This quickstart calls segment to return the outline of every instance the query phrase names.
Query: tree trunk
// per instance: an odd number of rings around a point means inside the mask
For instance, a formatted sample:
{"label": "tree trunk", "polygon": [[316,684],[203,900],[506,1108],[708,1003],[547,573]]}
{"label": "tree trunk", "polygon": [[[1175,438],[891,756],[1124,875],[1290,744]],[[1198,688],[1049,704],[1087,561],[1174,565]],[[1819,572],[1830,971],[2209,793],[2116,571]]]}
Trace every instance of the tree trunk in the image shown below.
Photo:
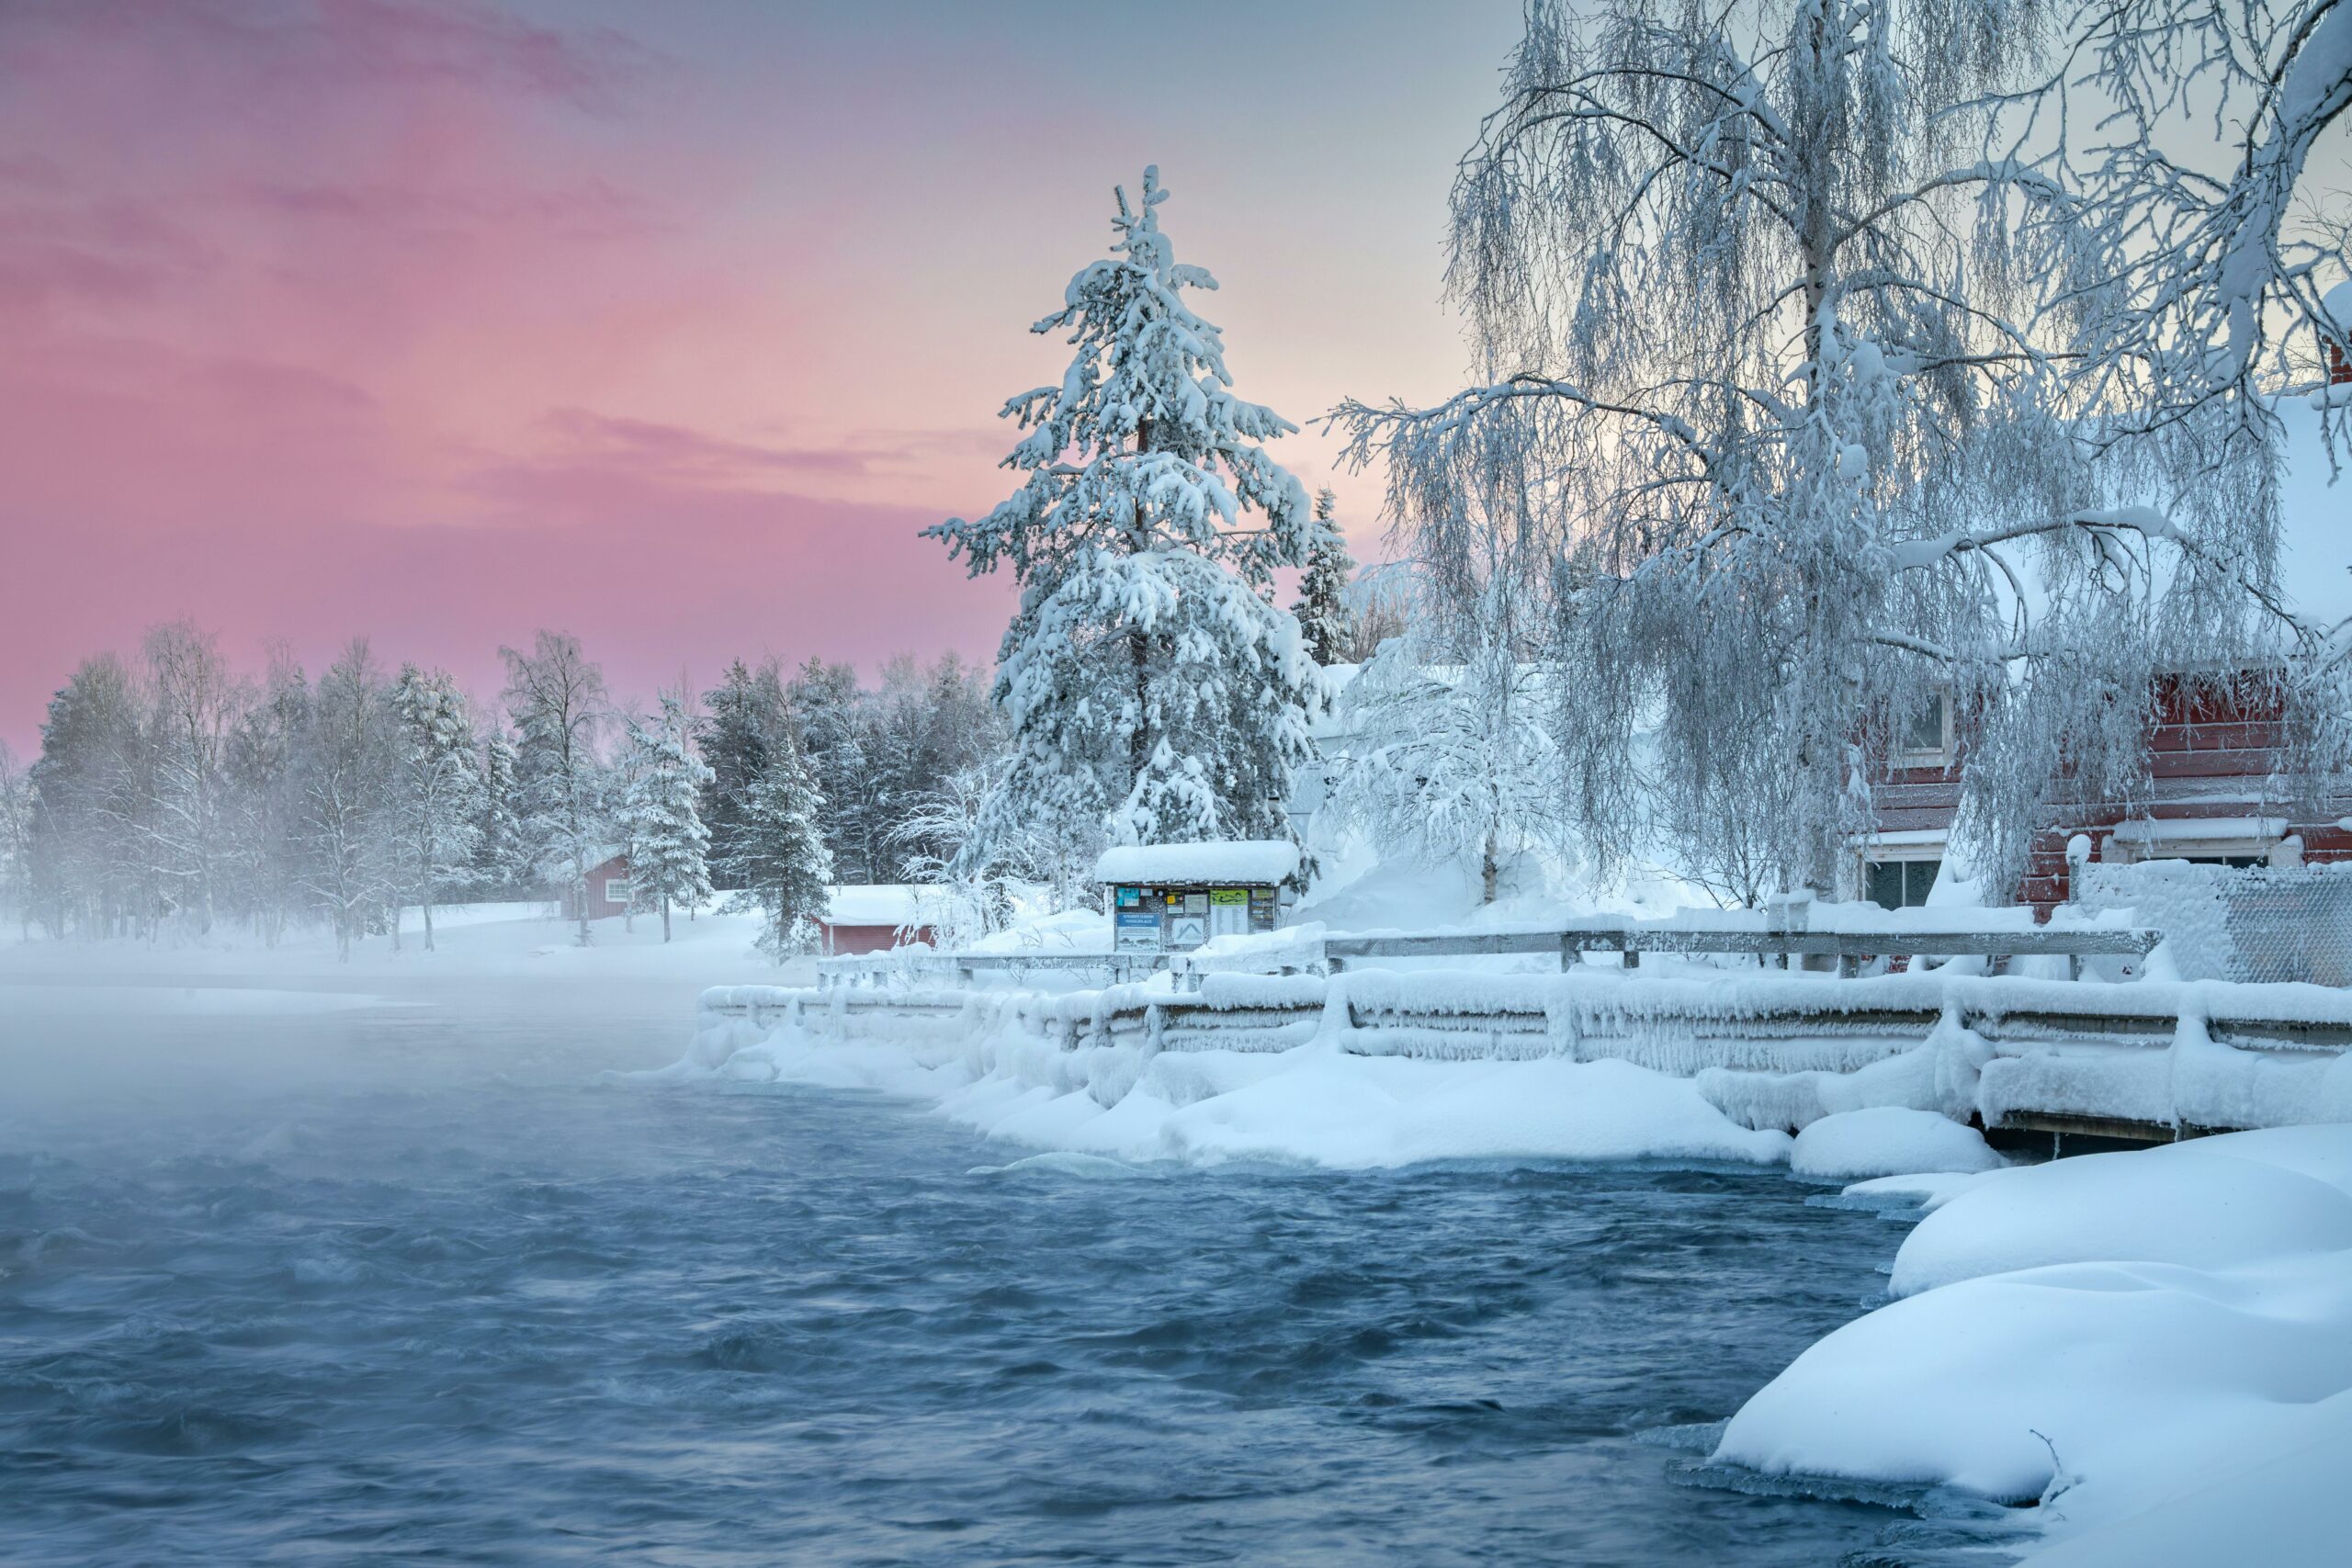
{"label": "tree trunk", "polygon": [[1496,836],[1491,829],[1486,837],[1482,850],[1481,870],[1482,883],[1482,903],[1489,905],[1495,902],[1498,895],[1498,876]]}
{"label": "tree trunk", "polygon": [[661,908],[662,926],[662,940],[666,945],[672,939],[671,912],[670,901],[666,895],[662,899]]}
{"label": "tree trunk", "polygon": [[435,951],[435,942],[432,915],[432,905],[428,897],[421,906],[424,935],[424,950],[429,953]]}
{"label": "tree trunk", "polygon": [[578,920],[578,944],[583,946],[591,945],[591,933],[588,911],[586,906],[588,901],[587,867],[582,857],[575,851],[574,861],[573,895]]}

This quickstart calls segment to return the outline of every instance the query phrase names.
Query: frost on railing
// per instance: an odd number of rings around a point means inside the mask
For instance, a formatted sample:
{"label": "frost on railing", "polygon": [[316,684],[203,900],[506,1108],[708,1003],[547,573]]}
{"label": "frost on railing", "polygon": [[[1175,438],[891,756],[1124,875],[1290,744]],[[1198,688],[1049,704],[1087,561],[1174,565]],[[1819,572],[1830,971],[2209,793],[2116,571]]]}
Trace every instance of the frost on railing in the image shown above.
{"label": "frost on railing", "polygon": [[2244,982],[2304,982],[2334,987],[2352,986],[2352,866],[2235,867],[2173,859],[2130,863],[2085,863],[2077,868],[2078,900],[2094,911],[2130,911],[2141,922],[2164,929],[2175,970],[2182,979],[2222,979]]}

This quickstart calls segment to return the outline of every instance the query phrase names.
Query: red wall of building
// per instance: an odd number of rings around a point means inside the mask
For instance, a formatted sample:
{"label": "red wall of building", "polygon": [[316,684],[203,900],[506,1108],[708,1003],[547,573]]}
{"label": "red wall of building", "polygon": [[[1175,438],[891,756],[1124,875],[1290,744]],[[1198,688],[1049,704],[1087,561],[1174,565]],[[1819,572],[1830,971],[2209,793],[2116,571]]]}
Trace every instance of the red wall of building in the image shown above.
{"label": "red wall of building", "polygon": [[[2044,912],[2068,897],[2065,843],[2077,831],[2101,838],[2131,816],[2163,821],[2289,816],[2288,833],[2301,836],[2306,863],[2352,860],[2352,834],[2337,825],[2352,802],[2333,802],[2312,822],[2290,820],[2295,814],[2269,795],[2270,781],[2286,762],[2277,696],[2263,683],[2250,681],[2223,685],[2167,677],[2154,693],[2154,719],[2150,734],[2151,797],[2135,812],[2118,801],[2064,801],[2063,787],[2054,793],[2053,824],[2035,836],[2017,897]],[[1959,801],[1959,765],[1947,768],[1889,769],[1871,789],[1882,831],[1951,829]]]}
{"label": "red wall of building", "polygon": [[[891,925],[852,924],[837,925],[828,921],[822,923],[827,954],[833,956],[851,956],[887,951],[899,944],[899,928]],[[906,942],[930,943],[934,938],[929,927],[918,927],[907,935]]]}

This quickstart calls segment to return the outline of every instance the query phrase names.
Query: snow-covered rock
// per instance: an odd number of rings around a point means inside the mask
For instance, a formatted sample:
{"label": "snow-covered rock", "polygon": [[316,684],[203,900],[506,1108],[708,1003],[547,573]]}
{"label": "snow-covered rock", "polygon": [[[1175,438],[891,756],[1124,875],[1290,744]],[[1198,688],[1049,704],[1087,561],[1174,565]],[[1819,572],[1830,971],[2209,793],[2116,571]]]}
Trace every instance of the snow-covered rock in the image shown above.
{"label": "snow-covered rock", "polygon": [[2003,1162],[1976,1130],[1933,1111],[1883,1106],[1831,1114],[1810,1123],[1796,1137],[1790,1156],[1792,1172],[1800,1177],[1845,1182],[1865,1178],[1925,1173],[1971,1173],[1997,1168]]}

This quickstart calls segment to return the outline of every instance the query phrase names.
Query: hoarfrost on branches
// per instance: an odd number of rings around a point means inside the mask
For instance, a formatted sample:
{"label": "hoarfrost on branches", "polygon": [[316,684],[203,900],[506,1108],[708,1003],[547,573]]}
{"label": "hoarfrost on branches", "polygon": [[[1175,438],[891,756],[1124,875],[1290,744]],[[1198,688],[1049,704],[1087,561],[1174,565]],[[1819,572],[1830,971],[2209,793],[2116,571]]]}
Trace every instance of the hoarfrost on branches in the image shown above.
{"label": "hoarfrost on branches", "polygon": [[1586,11],[1535,0],[1497,109],[1461,165],[1453,196],[1449,288],[1470,320],[1483,382],[1430,409],[1347,403],[1338,412],[1356,461],[1387,460],[1391,525],[1438,594],[1467,605],[1483,591],[1478,564],[1498,547],[1546,585],[1566,805],[1604,858],[1639,853],[1657,807],[1632,765],[1642,736],[1655,735],[1658,788],[1680,808],[1744,814],[1770,836],[1744,880],[1834,890],[1872,812],[1864,782],[1884,759],[1903,716],[1942,695],[1974,737],[1960,835],[1996,886],[2010,885],[2062,761],[2071,788],[2128,803],[2143,792],[2148,697],[2156,670],[2260,660],[2275,643],[2275,491],[2249,446],[2192,472],[2170,453],[2104,442],[2119,391],[2086,379],[2079,344],[2099,310],[2109,251],[2070,180],[2064,147],[2030,112],[2056,16],[2032,0],[1829,0],[1703,8],[1672,0],[1612,0]]}

